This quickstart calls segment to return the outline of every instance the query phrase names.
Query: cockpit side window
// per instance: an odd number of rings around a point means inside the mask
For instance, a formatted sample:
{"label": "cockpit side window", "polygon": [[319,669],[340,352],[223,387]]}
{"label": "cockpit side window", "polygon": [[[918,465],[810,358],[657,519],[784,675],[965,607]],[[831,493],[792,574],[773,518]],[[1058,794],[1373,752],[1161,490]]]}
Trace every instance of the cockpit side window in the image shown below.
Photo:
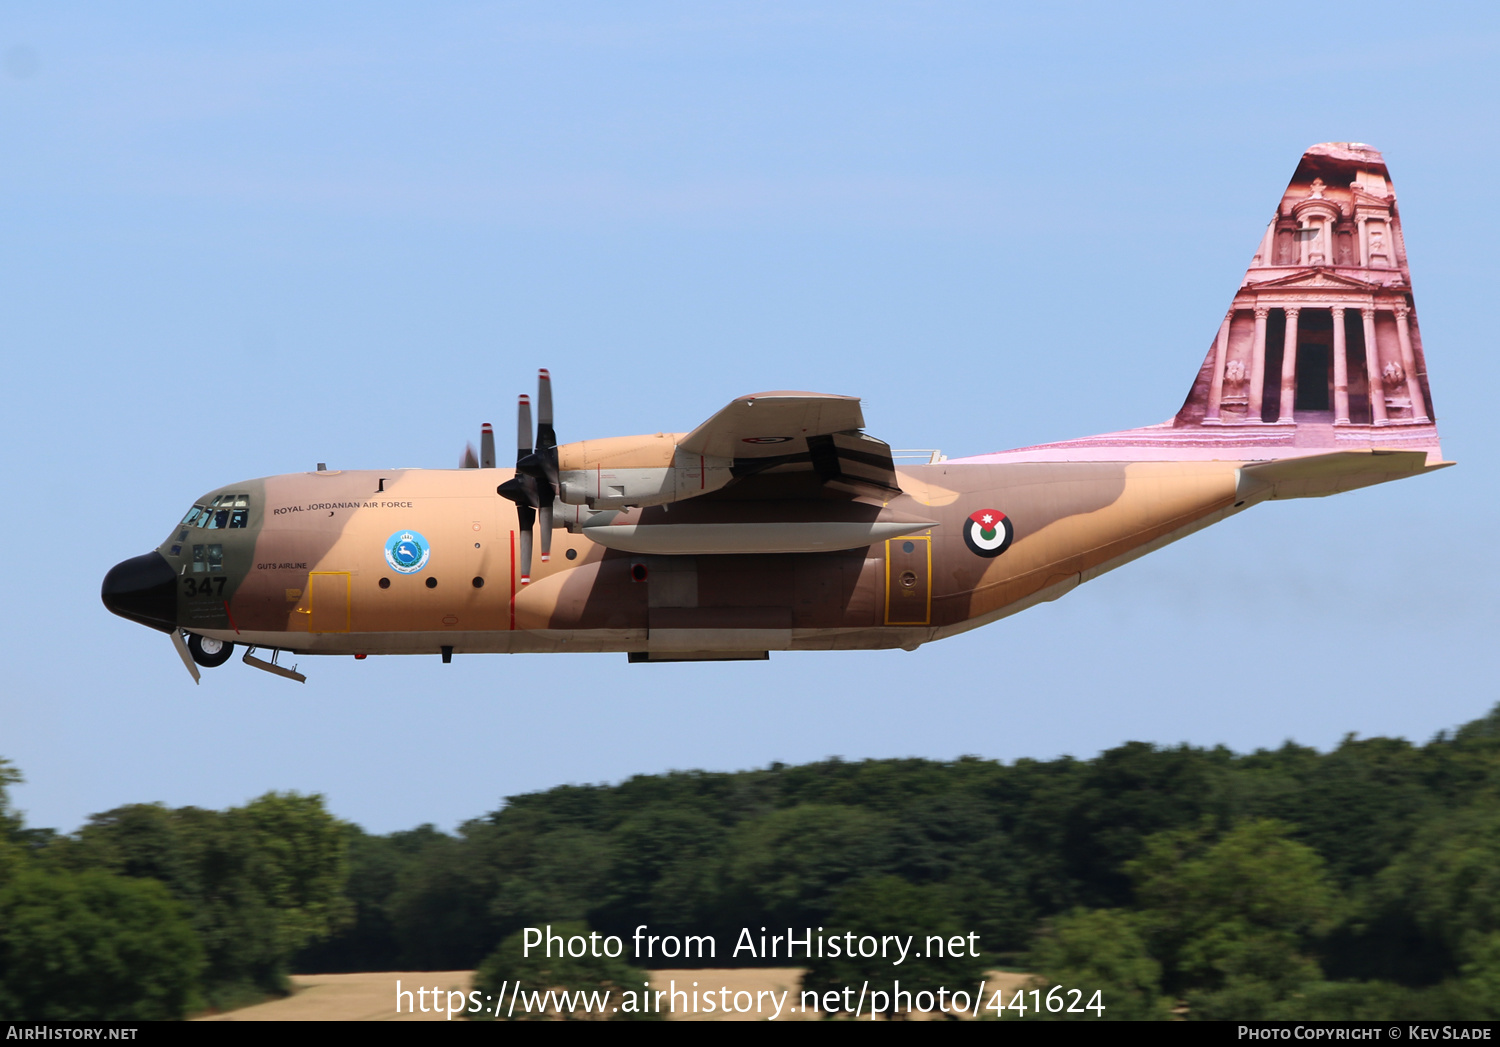
{"label": "cockpit side window", "polygon": [[248,527],[249,506],[249,496],[245,494],[223,494],[215,497],[207,506],[199,504],[194,505],[182,522],[183,527],[197,527],[209,529],[242,528]]}

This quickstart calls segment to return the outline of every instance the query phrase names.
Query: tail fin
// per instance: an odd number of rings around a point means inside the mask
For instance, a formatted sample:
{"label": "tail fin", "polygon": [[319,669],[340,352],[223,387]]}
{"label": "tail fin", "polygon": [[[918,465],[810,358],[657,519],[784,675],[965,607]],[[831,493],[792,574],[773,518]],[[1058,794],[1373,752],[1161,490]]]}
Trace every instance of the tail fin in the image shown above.
{"label": "tail fin", "polygon": [[1234,442],[1332,449],[1371,447],[1437,450],[1438,438],[1396,198],[1385,163],[1378,150],[1356,143],[1323,143],[1305,152],[1270,222],[1183,407],[1170,424],[1177,430],[1215,431]]}
{"label": "tail fin", "polygon": [[965,460],[1157,460],[1230,459],[1260,461],[1368,449],[1424,451],[1430,467],[1442,459],[1396,198],[1380,152],[1360,143],[1322,143],[1307,150],[1293,174],[1181,410],[1167,423]]}

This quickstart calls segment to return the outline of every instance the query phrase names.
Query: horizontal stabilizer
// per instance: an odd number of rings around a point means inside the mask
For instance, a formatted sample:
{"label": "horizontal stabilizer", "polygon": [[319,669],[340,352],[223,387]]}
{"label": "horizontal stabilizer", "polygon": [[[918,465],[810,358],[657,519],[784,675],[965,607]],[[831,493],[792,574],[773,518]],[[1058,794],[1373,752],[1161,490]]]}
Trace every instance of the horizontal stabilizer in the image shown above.
{"label": "horizontal stabilizer", "polygon": [[1404,451],[1363,449],[1284,459],[1247,465],[1241,468],[1237,491],[1237,498],[1276,499],[1321,497],[1397,479],[1453,464],[1445,461],[1429,467],[1426,451]]}

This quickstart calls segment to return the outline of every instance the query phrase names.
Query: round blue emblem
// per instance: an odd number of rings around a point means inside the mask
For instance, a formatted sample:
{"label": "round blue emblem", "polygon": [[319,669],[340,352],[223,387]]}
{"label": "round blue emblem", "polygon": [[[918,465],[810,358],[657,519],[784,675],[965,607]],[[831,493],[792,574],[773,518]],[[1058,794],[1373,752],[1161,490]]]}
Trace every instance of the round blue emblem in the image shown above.
{"label": "round blue emblem", "polygon": [[399,531],[391,536],[385,544],[385,560],[394,571],[403,574],[413,574],[421,571],[426,565],[430,556],[430,545],[420,533],[413,531]]}

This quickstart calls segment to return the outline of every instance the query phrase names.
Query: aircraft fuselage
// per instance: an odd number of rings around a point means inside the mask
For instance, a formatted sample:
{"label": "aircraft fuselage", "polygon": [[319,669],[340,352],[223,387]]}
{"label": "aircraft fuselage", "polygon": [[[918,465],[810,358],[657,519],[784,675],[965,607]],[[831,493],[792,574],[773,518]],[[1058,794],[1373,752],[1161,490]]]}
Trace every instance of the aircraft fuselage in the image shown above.
{"label": "aircraft fuselage", "polygon": [[[215,513],[215,501],[247,510],[242,527],[214,526],[213,516],[177,527],[154,553],[173,581],[171,607],[162,598],[155,621],[221,640],[302,653],[341,654],[471,652],[604,651],[672,653],[912,647],[1010,614],[1234,511],[1240,462],[1017,463],[996,465],[945,463],[898,470],[903,494],[883,504],[863,503],[873,520],[922,518],[937,525],[861,548],[820,553],[661,556],[606,549],[586,535],[556,530],[550,561],[535,564],[529,585],[519,582],[516,507],[495,492],[510,470],[405,470],[321,472],[271,477],[221,488],[196,503]],[[974,514],[994,509],[1008,518],[1012,534],[972,548],[963,535]],[[657,519],[683,518],[684,506],[670,506]]]}

